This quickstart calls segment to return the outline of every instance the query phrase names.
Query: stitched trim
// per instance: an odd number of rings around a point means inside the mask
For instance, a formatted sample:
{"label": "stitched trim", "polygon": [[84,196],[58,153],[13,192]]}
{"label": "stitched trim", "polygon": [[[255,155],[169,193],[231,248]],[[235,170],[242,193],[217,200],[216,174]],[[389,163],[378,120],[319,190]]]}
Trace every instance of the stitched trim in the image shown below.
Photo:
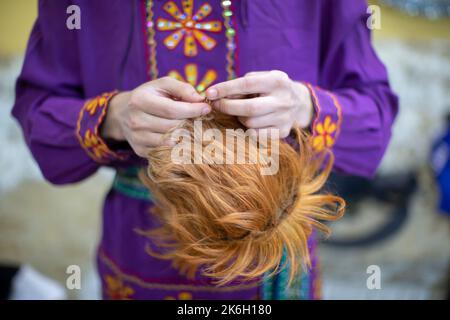
{"label": "stitched trim", "polygon": [[235,25],[235,19],[233,19],[235,15],[231,9],[232,3],[220,2],[223,10],[224,24],[226,30],[225,34],[227,41],[226,45],[228,49],[226,55],[226,62],[227,80],[235,79],[236,75],[235,73],[234,58],[235,58],[234,53],[236,48],[235,39],[236,29],[232,27]]}
{"label": "stitched trim", "polygon": [[234,13],[231,20],[234,27],[234,39],[232,40],[231,49],[232,49],[234,45],[234,68],[233,73],[231,79],[233,79],[241,74],[240,71],[240,64],[239,55],[240,49],[239,44],[238,27],[237,16],[236,14],[237,10],[235,6],[235,5],[234,1],[231,5],[231,11]]}
{"label": "stitched trim", "polygon": [[335,139],[336,141],[340,133],[343,119],[342,111],[343,109],[336,95],[328,91],[325,91],[333,101],[335,108],[336,106],[338,118],[337,125],[337,131],[335,137]]}
{"label": "stitched trim", "polygon": [[[313,147],[316,152],[320,152],[331,149],[335,144],[340,132],[343,118],[342,113],[342,107],[336,96],[332,93],[319,87],[316,87],[322,95],[321,99],[312,85],[308,83],[304,83],[310,92],[313,104],[316,111],[316,116],[313,122],[311,141]],[[324,96],[330,99],[330,105],[334,106],[330,109],[328,104],[324,104],[322,100]]]}
{"label": "stitched trim", "polygon": [[203,3],[194,15],[192,11],[195,0],[182,1],[183,6],[181,10],[174,1],[167,1],[163,7],[164,11],[169,14],[172,20],[162,18],[158,18],[156,25],[157,30],[162,31],[168,31],[172,32],[164,39],[164,45],[170,50],[175,49],[180,43],[184,42],[184,47],[183,52],[186,57],[193,57],[198,55],[198,50],[197,45],[199,44],[204,50],[209,51],[215,48],[217,44],[215,39],[206,34],[206,32],[219,33],[222,29],[222,22],[218,20],[210,20],[204,21],[210,14],[212,10],[212,6],[207,2]]}
{"label": "stitched trim", "polygon": [[145,12],[146,20],[145,24],[146,26],[145,34],[147,37],[147,44],[145,48],[148,59],[147,63],[149,68],[148,71],[149,79],[154,80],[158,78],[158,73],[159,73],[157,65],[156,56],[157,52],[156,49],[157,43],[155,39],[154,16],[153,8],[154,4],[153,0],[143,0],[146,1],[146,14]]}
{"label": "stitched trim", "polygon": [[321,109],[316,93],[313,88],[311,84],[307,83],[304,83],[308,89],[311,95],[313,102],[313,106],[315,107],[316,111],[316,116],[313,122],[313,131],[317,124],[321,115]]}
{"label": "stitched trim", "polygon": [[140,0],[140,9],[141,23],[142,43],[144,50],[145,67],[146,67],[147,76],[150,75],[150,71],[151,67],[150,65],[149,48],[148,49],[149,44],[148,42],[149,36],[149,32],[148,28],[149,28],[152,21],[147,21],[147,1],[145,0]]}
{"label": "stitched trim", "polygon": [[101,137],[99,133],[99,128],[105,118],[110,99],[119,91],[113,91],[111,92],[105,93],[86,101],[80,111],[76,127],[76,136],[81,146],[90,157],[95,161],[101,163],[106,163],[112,160],[124,160],[129,156],[122,152],[115,152],[110,149]]}
{"label": "stitched trim", "polygon": [[170,284],[150,282],[139,277],[138,276],[125,273],[111,258],[107,256],[102,249],[99,253],[99,257],[102,262],[120,279],[136,285],[143,288],[148,289],[176,290],[186,290],[196,292],[202,291],[205,292],[232,292],[240,290],[247,290],[259,286],[258,282],[246,284],[233,286],[221,287],[216,287],[213,285],[204,285],[200,284],[196,285],[184,284]]}
{"label": "stitched trim", "polygon": [[[176,6],[175,2],[171,1],[166,2],[163,9],[170,15],[172,20],[162,18],[154,19],[154,0],[143,0],[146,1],[145,13],[146,19],[144,23],[146,27],[145,33],[146,43],[145,53],[148,60],[148,75],[151,80],[158,78],[158,69],[156,55],[156,47],[155,34],[156,30],[171,33],[163,41],[164,46],[170,50],[174,49],[184,41],[184,46],[183,53],[185,57],[192,58],[198,54],[198,44],[207,51],[211,51],[216,45],[216,40],[207,35],[205,32],[218,33],[222,32],[223,27],[225,27],[225,35],[227,42],[227,51],[225,55],[226,62],[224,65],[228,80],[235,79],[239,65],[237,47],[237,25],[236,16],[233,12],[234,5],[223,2],[221,3],[224,22],[219,20],[203,21],[210,14],[212,7],[209,3],[205,3],[197,12],[203,15],[193,15],[191,11],[193,7],[193,0],[186,0],[182,1],[183,9],[173,10]],[[186,21],[195,22],[192,26],[185,27]],[[188,37],[192,42],[193,46],[187,46]],[[206,8],[207,5],[208,10],[202,13],[202,8]],[[189,21],[189,13],[192,16]],[[172,8],[167,8],[168,4]],[[175,39],[172,35],[176,35]]]}

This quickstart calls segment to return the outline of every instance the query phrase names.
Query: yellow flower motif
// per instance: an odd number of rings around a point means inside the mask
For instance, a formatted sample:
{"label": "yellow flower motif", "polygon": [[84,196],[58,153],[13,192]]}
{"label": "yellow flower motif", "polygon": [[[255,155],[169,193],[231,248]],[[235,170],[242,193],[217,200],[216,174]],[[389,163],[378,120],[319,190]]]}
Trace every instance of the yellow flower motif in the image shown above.
{"label": "yellow flower motif", "polygon": [[[188,300],[192,300],[192,294],[188,292],[180,292],[178,295],[178,300]],[[171,296],[166,296],[164,300],[177,300],[175,297]]]}
{"label": "yellow flower motif", "polygon": [[178,80],[190,83],[200,93],[205,91],[207,87],[211,85],[217,78],[217,74],[215,70],[210,69],[206,72],[201,81],[197,83],[198,79],[198,68],[196,64],[187,64],[184,71],[186,76],[184,78],[177,70],[173,70],[168,73],[168,76],[172,77]]}
{"label": "yellow flower motif", "polygon": [[128,286],[126,286],[120,278],[111,276],[112,275],[106,275],[105,280],[107,288],[106,289],[106,293],[110,299],[115,300],[130,300],[130,295],[131,297],[134,293],[134,289]]}
{"label": "yellow flower motif", "polygon": [[217,20],[200,22],[204,19],[211,13],[212,9],[211,5],[205,2],[193,16],[193,0],[182,0],[183,13],[173,1],[167,2],[163,7],[165,11],[169,13],[176,21],[172,21],[162,18],[160,18],[156,21],[157,29],[163,31],[175,31],[165,38],[164,43],[168,49],[172,49],[176,48],[182,39],[185,38],[184,47],[184,54],[189,57],[196,56],[198,52],[196,43],[196,39],[205,50],[212,50],[217,44],[215,40],[202,31],[213,32],[220,32],[222,29],[222,22]]}
{"label": "yellow flower motif", "polygon": [[97,108],[106,106],[106,104],[108,100],[109,95],[108,94],[104,94],[96,98],[92,99],[88,102],[86,106],[86,110],[91,114],[89,115],[94,115],[97,110]]}
{"label": "yellow flower motif", "polygon": [[330,116],[327,116],[323,123],[318,123],[315,128],[316,134],[313,138],[313,148],[317,151],[321,151],[326,148],[330,148],[334,145],[335,141],[334,134],[337,129],[337,125],[332,120]]}
{"label": "yellow flower motif", "polygon": [[107,155],[109,151],[106,145],[94,134],[92,132],[89,128],[87,131],[86,129],[85,135],[83,141],[84,146],[92,152],[98,159],[102,159],[105,155]]}

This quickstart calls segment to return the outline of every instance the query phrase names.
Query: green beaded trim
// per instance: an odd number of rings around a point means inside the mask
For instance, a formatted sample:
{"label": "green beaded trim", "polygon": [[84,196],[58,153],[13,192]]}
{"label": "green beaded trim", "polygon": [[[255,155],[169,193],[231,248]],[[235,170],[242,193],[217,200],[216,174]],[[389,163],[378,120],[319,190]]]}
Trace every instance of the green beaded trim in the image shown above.
{"label": "green beaded trim", "polygon": [[113,189],[129,197],[134,198],[141,200],[152,201],[152,197],[150,193],[147,188],[143,185],[138,176],[138,174],[141,169],[137,167],[129,167],[131,168],[117,170],[117,172],[113,182]]}

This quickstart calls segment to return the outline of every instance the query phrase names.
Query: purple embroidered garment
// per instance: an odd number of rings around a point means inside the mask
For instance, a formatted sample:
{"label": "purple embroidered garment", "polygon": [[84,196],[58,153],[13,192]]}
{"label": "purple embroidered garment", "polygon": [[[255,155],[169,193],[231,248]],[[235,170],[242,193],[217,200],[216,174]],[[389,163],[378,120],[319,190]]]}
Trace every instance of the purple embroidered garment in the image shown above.
{"label": "purple embroidered garment", "polygon": [[[306,83],[312,95],[316,114],[312,127],[314,149],[331,148],[335,155],[335,171],[365,176],[373,176],[390,138],[391,126],[397,111],[397,99],[389,87],[386,70],[371,46],[370,33],[366,26],[366,2],[361,0],[285,0],[231,1],[201,0],[171,0],[43,1],[39,3],[39,16],[31,33],[23,69],[17,83],[15,104],[12,113],[22,127],[25,139],[45,178],[53,184],[73,183],[87,178],[103,165],[121,169],[143,163],[130,149],[112,151],[99,135],[99,129],[107,110],[109,99],[115,90],[130,90],[153,78],[168,75],[191,82],[200,91],[212,84],[253,71],[278,69],[287,72],[292,79]],[[98,258],[105,298],[154,299],[248,299],[260,297],[258,285],[251,283],[236,283],[218,289],[204,279],[187,280],[171,267],[169,262],[150,257],[145,250],[149,240],[135,232],[136,228],[149,229],[157,224],[148,213],[149,202],[111,190],[107,196],[103,212],[103,229]],[[81,8],[81,30],[69,30],[66,26],[66,9],[73,3]],[[309,297],[316,298],[313,291]]]}

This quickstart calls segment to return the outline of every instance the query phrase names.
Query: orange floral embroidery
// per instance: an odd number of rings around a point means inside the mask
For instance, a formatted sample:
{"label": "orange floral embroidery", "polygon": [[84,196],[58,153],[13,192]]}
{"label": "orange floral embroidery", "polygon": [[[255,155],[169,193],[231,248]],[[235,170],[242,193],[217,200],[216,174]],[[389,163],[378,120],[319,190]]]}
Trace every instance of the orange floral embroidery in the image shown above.
{"label": "orange floral embroidery", "polygon": [[106,287],[106,293],[110,299],[115,300],[130,300],[130,296],[131,296],[135,293],[134,289],[128,286],[126,286],[120,278],[111,276],[112,275],[106,275],[105,277]]}
{"label": "orange floral embroidery", "polygon": [[83,143],[85,147],[92,151],[96,158],[101,159],[109,153],[109,149],[95,134],[94,135],[90,129],[87,129],[84,136]]}
{"label": "orange floral embroidery", "polygon": [[125,160],[130,155],[126,152],[115,152],[109,149],[107,145],[99,134],[100,127],[106,115],[107,108],[109,101],[118,91],[113,91],[111,92],[105,93],[98,96],[87,101],[81,109],[78,118],[76,126],[76,135],[82,147],[91,158],[98,162],[104,163],[105,161],[112,160]]}
{"label": "orange floral embroidery", "polygon": [[[178,300],[187,300],[192,300],[192,294],[188,292],[180,292],[178,295]],[[177,300],[175,297],[171,296],[168,296],[163,299],[165,300]]]}
{"label": "orange floral embroidery", "polygon": [[170,14],[176,21],[171,21],[163,18],[159,18],[156,23],[158,30],[165,31],[173,31],[170,35],[165,38],[164,43],[168,49],[175,49],[184,37],[184,55],[191,57],[196,56],[198,52],[196,41],[206,50],[212,50],[217,44],[215,40],[202,31],[211,32],[220,32],[222,29],[222,22],[217,20],[200,22],[204,19],[212,12],[212,6],[208,3],[204,3],[193,16],[193,0],[182,0],[183,11],[180,10],[176,4],[172,1],[167,2],[164,6],[164,10]]}
{"label": "orange floral embroidery", "polygon": [[178,80],[187,82],[194,86],[199,93],[204,92],[208,86],[209,86],[216,80],[217,76],[217,72],[211,69],[207,70],[201,81],[197,83],[198,79],[198,68],[196,64],[187,64],[185,67],[185,78],[177,71],[173,70],[168,73],[168,76],[172,77]]}
{"label": "orange floral embroidery", "polygon": [[92,115],[94,115],[99,107],[105,107],[111,95],[110,93],[106,93],[96,98],[89,101],[85,107],[88,112]]}
{"label": "orange floral embroidery", "polygon": [[330,148],[334,145],[335,141],[334,135],[337,129],[337,123],[333,122],[330,116],[327,116],[323,122],[324,123],[318,123],[315,128],[316,133],[313,137],[313,146],[316,151],[321,151],[326,148]]}

